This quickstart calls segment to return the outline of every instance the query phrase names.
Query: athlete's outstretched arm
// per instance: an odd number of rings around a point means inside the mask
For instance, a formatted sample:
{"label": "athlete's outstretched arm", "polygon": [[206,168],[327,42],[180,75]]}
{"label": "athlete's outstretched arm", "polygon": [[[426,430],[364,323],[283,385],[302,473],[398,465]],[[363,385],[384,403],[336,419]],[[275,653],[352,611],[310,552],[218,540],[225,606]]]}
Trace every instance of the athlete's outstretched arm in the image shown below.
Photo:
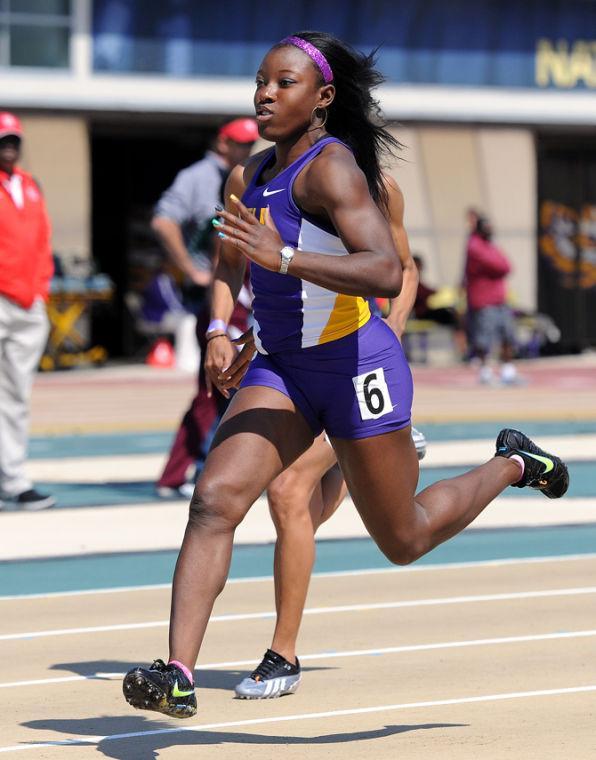
{"label": "athlete's outstretched arm", "polygon": [[[402,267],[396,255],[395,247],[388,224],[370,195],[366,179],[350,152],[342,146],[328,146],[298,177],[294,185],[294,197],[300,208],[317,217],[330,220],[350,256],[330,256],[316,252],[296,251],[287,273],[337,292],[349,295],[397,297],[402,284]],[[264,225],[236,198],[232,198],[237,208],[237,216],[226,211],[221,213],[224,224],[218,228],[229,242],[249,258],[269,270],[278,272],[280,264],[280,250],[285,245],[270,215]]]}
{"label": "athlete's outstretched arm", "polygon": [[[213,279],[211,298],[211,324],[215,320],[224,325],[228,325],[244,278],[246,260],[236,248],[220,240],[217,263]],[[209,395],[214,384],[224,396],[229,397],[228,391],[220,386],[218,378],[222,371],[228,368],[238,353],[226,334],[226,329],[222,327],[213,331],[207,345],[205,361],[206,377]],[[226,205],[231,209],[230,194],[236,194],[239,198],[244,190],[244,167],[237,165],[231,172],[226,182],[225,191]]]}
{"label": "athlete's outstretched arm", "polygon": [[388,193],[388,217],[393,237],[403,269],[403,282],[401,292],[398,298],[392,300],[390,312],[386,320],[397,336],[401,338],[408,318],[412,310],[415,300],[419,282],[419,273],[411,254],[407,235],[404,225],[404,209],[405,205],[403,193],[393,178],[385,176],[385,183]]}
{"label": "athlete's outstretched arm", "polygon": [[[214,273],[211,312],[211,319],[221,319],[227,324],[231,316],[242,285],[245,269],[245,258],[231,245],[226,241],[221,241],[217,265]],[[245,187],[243,177],[244,167],[237,165],[231,172],[226,182],[225,189],[226,207],[233,212],[234,206],[229,199],[234,194],[240,197]]]}

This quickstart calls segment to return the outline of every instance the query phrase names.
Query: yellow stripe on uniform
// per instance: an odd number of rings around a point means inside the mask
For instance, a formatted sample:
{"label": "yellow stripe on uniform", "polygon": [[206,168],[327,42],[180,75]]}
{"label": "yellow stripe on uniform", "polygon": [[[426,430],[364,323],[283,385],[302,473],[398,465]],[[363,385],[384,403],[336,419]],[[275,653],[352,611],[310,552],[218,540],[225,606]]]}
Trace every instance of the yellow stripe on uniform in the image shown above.
{"label": "yellow stripe on uniform", "polygon": [[330,341],[339,339],[348,335],[364,325],[370,319],[371,314],[368,302],[363,298],[359,296],[355,296],[338,294],[326,326],[320,336],[318,343],[322,344]]}

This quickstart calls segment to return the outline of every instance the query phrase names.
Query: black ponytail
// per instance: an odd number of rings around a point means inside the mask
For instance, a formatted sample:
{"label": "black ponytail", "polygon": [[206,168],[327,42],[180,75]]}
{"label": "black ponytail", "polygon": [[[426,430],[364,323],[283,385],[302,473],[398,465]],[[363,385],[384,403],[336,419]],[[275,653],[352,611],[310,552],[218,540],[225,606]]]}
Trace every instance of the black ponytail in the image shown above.
{"label": "black ponytail", "polygon": [[379,103],[372,95],[372,90],[384,82],[384,77],[375,67],[377,50],[367,55],[363,54],[337,38],[325,32],[303,31],[292,35],[305,40],[316,47],[326,57],[334,76],[333,83],[336,89],[335,98],[328,110],[326,131],[344,142],[353,150],[356,161],[366,177],[371,195],[377,204],[386,209],[387,203],[387,192],[383,180],[383,163],[396,156],[396,152],[402,147],[398,140],[390,134],[382,117]]}

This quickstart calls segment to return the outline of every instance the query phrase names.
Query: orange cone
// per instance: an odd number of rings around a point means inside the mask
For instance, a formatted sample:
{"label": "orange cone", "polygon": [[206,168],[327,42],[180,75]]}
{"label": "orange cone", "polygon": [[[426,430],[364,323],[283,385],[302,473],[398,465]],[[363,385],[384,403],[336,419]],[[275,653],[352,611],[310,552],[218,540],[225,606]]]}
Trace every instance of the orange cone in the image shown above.
{"label": "orange cone", "polygon": [[146,363],[151,366],[161,368],[172,368],[175,364],[175,354],[172,346],[170,342],[164,338],[160,338],[154,344],[146,358]]}

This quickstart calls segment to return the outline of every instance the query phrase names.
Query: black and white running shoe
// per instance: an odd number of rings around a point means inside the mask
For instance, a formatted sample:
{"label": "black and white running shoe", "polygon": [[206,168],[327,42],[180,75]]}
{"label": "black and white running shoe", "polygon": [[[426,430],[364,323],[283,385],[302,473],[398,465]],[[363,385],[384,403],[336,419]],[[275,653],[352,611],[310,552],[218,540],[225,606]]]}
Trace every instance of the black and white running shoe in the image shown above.
{"label": "black and white running shoe", "polygon": [[32,488],[21,493],[17,496],[13,498],[17,508],[28,511],[37,511],[50,508],[56,504],[56,500],[53,496],[42,494]]}
{"label": "black and white running shoe", "polygon": [[127,702],[136,708],[155,711],[177,718],[186,718],[194,716],[197,711],[197,702],[194,686],[177,666],[172,664],[167,665],[159,659],[154,661],[150,668],[137,667],[129,671],[126,675],[123,682],[123,693]]}
{"label": "black and white running shoe", "polygon": [[567,467],[560,458],[548,453],[539,447],[529,438],[521,432],[513,429],[503,429],[498,435],[496,442],[496,449],[495,456],[508,458],[515,454],[519,455],[523,459],[525,467],[523,477],[513,485],[518,488],[529,487],[539,490],[546,496],[553,499],[562,497],[567,491],[569,483],[569,476]]}
{"label": "black and white running shoe", "polygon": [[418,460],[422,460],[426,454],[427,444],[425,435],[419,430],[412,426],[411,431],[411,436],[415,446],[417,454]]}
{"label": "black and white running shoe", "polygon": [[274,698],[293,693],[297,690],[301,679],[301,670],[298,657],[294,666],[282,656],[268,648],[262,661],[249,677],[243,679],[235,688],[236,697],[243,699],[265,699]]}

